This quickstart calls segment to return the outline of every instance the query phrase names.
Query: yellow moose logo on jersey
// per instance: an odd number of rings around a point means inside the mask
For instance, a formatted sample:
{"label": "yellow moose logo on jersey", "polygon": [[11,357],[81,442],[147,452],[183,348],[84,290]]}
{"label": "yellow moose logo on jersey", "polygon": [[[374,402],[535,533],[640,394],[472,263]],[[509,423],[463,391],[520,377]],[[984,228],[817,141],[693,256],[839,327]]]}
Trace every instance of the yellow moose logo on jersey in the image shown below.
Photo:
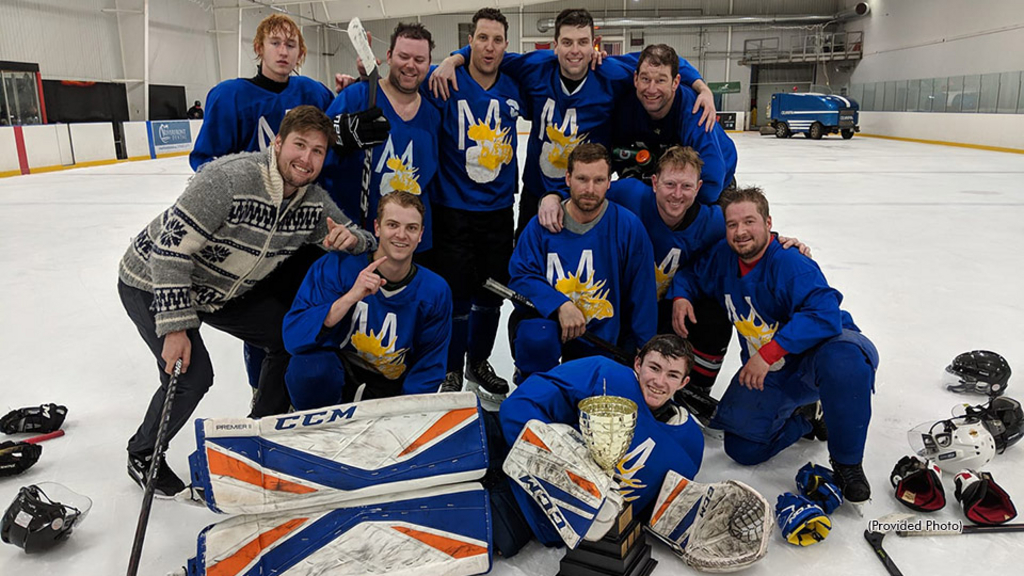
{"label": "yellow moose logo on jersey", "polygon": [[367,302],[361,301],[356,304],[356,308],[353,314],[349,336],[340,346],[343,350],[349,341],[357,355],[364,361],[390,380],[395,380],[402,376],[406,368],[404,364],[407,348],[395,349],[397,338],[397,316],[392,312],[387,313],[379,334],[371,330],[367,331],[369,306]]}
{"label": "yellow moose logo on jersey", "polygon": [[583,251],[576,273],[567,275],[564,271],[557,253],[547,253],[547,279],[557,290],[568,298],[580,309],[588,323],[593,319],[599,320],[613,317],[615,313],[614,307],[608,298],[610,290],[603,287],[608,283],[606,279],[596,280],[595,275],[592,250],[588,249]]}
{"label": "yellow moose logo on jersey", "polygon": [[[512,144],[512,135],[509,128],[502,128],[499,100],[491,99],[484,119],[477,119],[466,100],[459,100],[457,104],[459,133],[458,150],[465,150],[466,158],[466,173],[475,183],[488,183],[494,181],[500,173],[502,167],[511,163],[515,150]],[[467,138],[477,144],[467,147]]]}
{"label": "yellow moose logo on jersey", "polygon": [[678,248],[672,248],[667,254],[660,264],[655,265],[655,277],[657,288],[657,299],[660,300],[665,296],[679,267],[679,262],[682,251]]}
{"label": "yellow moose logo on jersey", "polygon": [[[744,300],[749,308],[749,312],[746,316],[742,316],[738,313],[730,294],[726,294],[724,300],[729,319],[735,326],[739,335],[745,340],[748,354],[752,356],[757,353],[760,348],[772,341],[779,328],[779,323],[768,324],[756,310],[749,296],[745,296]],[[785,362],[785,357],[772,364],[770,370],[775,371],[783,367]]]}
{"label": "yellow moose logo on jersey", "polygon": [[[395,152],[394,145],[389,135],[374,171],[381,175],[379,189],[381,197],[395,191],[405,191],[417,195],[422,194],[417,175],[418,169],[414,164],[414,156],[413,141],[410,140],[404,152],[399,157]],[[389,172],[383,172],[386,167]]]}
{"label": "yellow moose logo on jersey", "polygon": [[566,173],[569,155],[578,145],[586,140],[587,134],[578,135],[577,116],[575,108],[570,108],[565,111],[561,125],[556,125],[554,120],[555,110],[555,102],[549,98],[545,103],[541,113],[544,129],[538,133],[538,137],[542,142],[541,153],[539,162],[542,173],[548,178],[563,179]]}

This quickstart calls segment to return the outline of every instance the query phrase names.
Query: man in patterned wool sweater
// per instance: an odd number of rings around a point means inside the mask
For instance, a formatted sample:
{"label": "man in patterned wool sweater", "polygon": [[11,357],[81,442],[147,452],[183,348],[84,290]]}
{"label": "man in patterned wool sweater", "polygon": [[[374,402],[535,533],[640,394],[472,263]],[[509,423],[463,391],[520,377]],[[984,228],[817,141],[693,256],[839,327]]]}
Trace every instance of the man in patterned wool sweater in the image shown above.
{"label": "man in patterned wool sweater", "polygon": [[[205,323],[267,351],[250,418],[286,412],[290,404],[284,378],[290,357],[282,341],[282,321],[290,305],[257,293],[246,296],[247,291],[305,243],[320,243],[325,248],[359,254],[375,248],[374,236],[355,225],[334,205],[325,191],[314,183],[321,170],[328,145],[336,142],[335,130],[325,114],[313,106],[298,106],[285,116],[271,150],[226,156],[209,163],[196,173],[179,199],[138,234],[120,262],[118,290],[125,309],[159,363],[162,384],[151,401],[141,426],[128,442],[128,474],[142,486],[154,452],[162,405],[175,362],[183,360],[169,420],[168,442],[187,421],[213,381],[213,367],[198,328]],[[156,495],[172,498],[186,486],[163,461],[156,476]]]}

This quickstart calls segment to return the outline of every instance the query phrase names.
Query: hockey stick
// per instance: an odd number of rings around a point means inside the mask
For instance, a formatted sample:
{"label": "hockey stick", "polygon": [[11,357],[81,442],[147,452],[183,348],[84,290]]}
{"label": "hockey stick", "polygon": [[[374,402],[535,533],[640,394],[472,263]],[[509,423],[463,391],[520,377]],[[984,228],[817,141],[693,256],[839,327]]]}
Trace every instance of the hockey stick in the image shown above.
{"label": "hockey stick", "polygon": [[22,441],[23,442],[31,444],[37,444],[45,441],[63,436],[65,434],[64,430],[56,430],[56,431],[41,435],[30,438]]}
{"label": "hockey stick", "polygon": [[[705,417],[709,419],[713,416],[718,404],[717,400],[707,395],[684,386],[679,392],[688,403],[688,408],[692,407],[698,416]],[[628,354],[619,347],[587,331],[580,338],[605,353],[618,362],[629,367],[633,367],[635,357]],[[484,283],[484,287],[497,295],[516,303],[535,313],[539,316],[540,312],[536,308],[525,296],[492,279],[488,278]]]}
{"label": "hockey stick", "polygon": [[[376,64],[376,59],[370,47],[369,38],[358,17],[351,20],[348,26],[347,32],[358,57],[362,60],[364,68],[367,72],[369,80],[368,91],[368,109],[376,106],[376,97],[379,80],[379,69]],[[373,150],[370,148],[365,151],[365,155],[361,183],[360,209],[361,215],[360,225],[365,225],[369,210],[369,200]]]}
{"label": "hockey stick", "polygon": [[883,532],[878,532],[869,530],[865,530],[863,535],[887,571],[890,576],[904,576],[884,549],[882,545],[883,540],[886,534]]}
{"label": "hockey stick", "polygon": [[149,469],[147,473],[142,505],[133,542],[127,573],[128,576],[137,576],[142,550],[155,491],[155,477],[158,469],[164,457],[167,429],[173,398],[182,366],[182,361],[179,357],[174,366],[173,373],[168,384],[161,412],[154,452],[151,459]]}

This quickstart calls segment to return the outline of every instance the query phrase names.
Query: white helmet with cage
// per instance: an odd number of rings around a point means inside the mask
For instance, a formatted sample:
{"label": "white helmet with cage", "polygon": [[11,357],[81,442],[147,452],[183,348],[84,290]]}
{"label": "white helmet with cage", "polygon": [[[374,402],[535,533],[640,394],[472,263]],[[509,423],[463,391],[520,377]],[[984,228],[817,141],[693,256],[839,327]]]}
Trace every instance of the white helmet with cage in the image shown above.
{"label": "white helmet with cage", "polygon": [[981,422],[976,419],[962,417],[921,424],[908,432],[908,439],[913,450],[921,457],[934,461],[943,471],[954,474],[963,469],[979,470],[991,461],[996,452],[995,442],[992,435]]}

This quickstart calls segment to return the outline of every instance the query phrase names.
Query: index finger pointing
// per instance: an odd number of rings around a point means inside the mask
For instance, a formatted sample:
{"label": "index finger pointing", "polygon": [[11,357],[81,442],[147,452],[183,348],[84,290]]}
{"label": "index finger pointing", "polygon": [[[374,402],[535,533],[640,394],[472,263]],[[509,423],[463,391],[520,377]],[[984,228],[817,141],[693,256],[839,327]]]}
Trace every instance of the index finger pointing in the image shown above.
{"label": "index finger pointing", "polygon": [[388,257],[384,256],[375,260],[369,264],[366,268],[366,270],[372,272],[376,270],[382,263],[388,259]]}

